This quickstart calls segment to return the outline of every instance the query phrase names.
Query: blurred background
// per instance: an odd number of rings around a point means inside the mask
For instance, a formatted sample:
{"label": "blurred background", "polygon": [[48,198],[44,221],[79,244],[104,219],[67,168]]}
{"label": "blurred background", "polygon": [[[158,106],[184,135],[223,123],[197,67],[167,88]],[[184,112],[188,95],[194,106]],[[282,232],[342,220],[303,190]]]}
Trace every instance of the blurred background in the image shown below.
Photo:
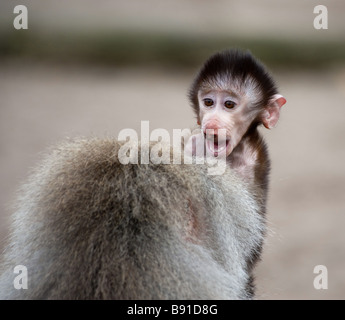
{"label": "blurred background", "polygon": [[[139,130],[141,120],[150,120],[150,129],[165,128],[171,133],[173,128],[187,128],[194,125],[195,119],[186,97],[189,85],[201,63],[215,51],[233,47],[248,49],[268,66],[288,102],[283,108],[280,123],[273,131],[261,130],[268,142],[272,160],[271,187],[268,206],[269,231],[262,259],[256,271],[258,299],[345,299],[345,293],[345,61],[345,2],[341,0],[315,1],[254,0],[226,1],[187,0],[75,1],[0,0],[0,246],[4,246],[16,191],[47,147],[67,137],[82,136],[116,136],[123,127]],[[14,15],[13,10],[16,5],[25,5],[28,10],[28,30],[16,30],[13,26]],[[313,272],[315,265],[325,265],[328,270],[328,290],[316,290],[312,284],[316,276]],[[328,10],[328,30],[314,29],[314,6],[324,4]]]}

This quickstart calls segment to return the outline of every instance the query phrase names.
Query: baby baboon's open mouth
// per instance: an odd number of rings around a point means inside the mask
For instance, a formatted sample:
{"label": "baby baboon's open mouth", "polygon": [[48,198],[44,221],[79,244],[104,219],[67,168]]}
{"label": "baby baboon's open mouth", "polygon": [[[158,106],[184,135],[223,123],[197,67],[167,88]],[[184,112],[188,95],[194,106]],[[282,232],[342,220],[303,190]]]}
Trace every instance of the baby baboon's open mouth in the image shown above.
{"label": "baby baboon's open mouth", "polygon": [[207,135],[205,134],[206,145],[207,153],[212,155],[215,157],[217,157],[225,152],[227,156],[228,154],[228,150],[230,146],[230,139],[228,138],[220,140],[218,135]]}

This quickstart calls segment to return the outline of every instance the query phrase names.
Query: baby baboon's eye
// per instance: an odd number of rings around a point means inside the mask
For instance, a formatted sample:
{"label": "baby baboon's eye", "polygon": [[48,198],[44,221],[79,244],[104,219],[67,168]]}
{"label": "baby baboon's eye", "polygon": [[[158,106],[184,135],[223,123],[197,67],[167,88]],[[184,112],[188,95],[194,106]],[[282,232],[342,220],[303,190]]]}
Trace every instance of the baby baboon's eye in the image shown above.
{"label": "baby baboon's eye", "polygon": [[228,101],[225,101],[224,106],[229,109],[231,109],[235,107],[236,105],[236,103],[230,100],[226,100]]}
{"label": "baby baboon's eye", "polygon": [[203,98],[204,104],[205,106],[209,107],[213,105],[214,103],[212,99],[206,98],[204,100]]}

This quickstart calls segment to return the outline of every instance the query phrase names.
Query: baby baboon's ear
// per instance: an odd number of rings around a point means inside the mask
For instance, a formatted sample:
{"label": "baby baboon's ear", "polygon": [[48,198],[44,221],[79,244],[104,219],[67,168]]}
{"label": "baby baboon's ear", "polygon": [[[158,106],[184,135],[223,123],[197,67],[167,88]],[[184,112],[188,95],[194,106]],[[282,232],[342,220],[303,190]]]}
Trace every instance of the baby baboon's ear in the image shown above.
{"label": "baby baboon's ear", "polygon": [[262,122],[264,126],[268,129],[275,127],[279,119],[280,112],[280,108],[286,103],[286,99],[281,95],[279,94],[275,94],[270,100],[268,105],[265,109],[262,116]]}

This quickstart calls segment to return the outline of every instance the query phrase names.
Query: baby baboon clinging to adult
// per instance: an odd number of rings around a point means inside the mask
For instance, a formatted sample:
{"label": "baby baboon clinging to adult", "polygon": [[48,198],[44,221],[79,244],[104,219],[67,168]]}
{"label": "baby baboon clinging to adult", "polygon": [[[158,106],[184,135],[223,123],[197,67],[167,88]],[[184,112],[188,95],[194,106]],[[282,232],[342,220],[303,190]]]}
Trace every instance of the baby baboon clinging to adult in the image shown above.
{"label": "baby baboon clinging to adult", "polygon": [[[0,298],[8,299],[253,299],[252,269],[261,251],[265,229],[265,210],[269,165],[266,148],[256,129],[260,123],[269,128],[277,123],[280,108],[286,100],[278,94],[274,83],[263,67],[250,54],[237,51],[226,51],[210,57],[196,78],[190,91],[190,96],[202,133],[192,136],[186,147],[186,157],[196,155],[196,145],[206,146],[206,154],[217,157],[224,154],[228,164],[223,175],[208,175],[208,163],[202,164],[123,164],[118,152],[123,144],[111,139],[78,139],[60,144],[48,154],[23,188],[14,219],[10,240],[1,265]],[[28,272],[28,289],[15,289],[13,283],[15,276],[12,269],[17,265],[24,265]],[[219,135],[220,129],[225,129],[226,135]]]}

